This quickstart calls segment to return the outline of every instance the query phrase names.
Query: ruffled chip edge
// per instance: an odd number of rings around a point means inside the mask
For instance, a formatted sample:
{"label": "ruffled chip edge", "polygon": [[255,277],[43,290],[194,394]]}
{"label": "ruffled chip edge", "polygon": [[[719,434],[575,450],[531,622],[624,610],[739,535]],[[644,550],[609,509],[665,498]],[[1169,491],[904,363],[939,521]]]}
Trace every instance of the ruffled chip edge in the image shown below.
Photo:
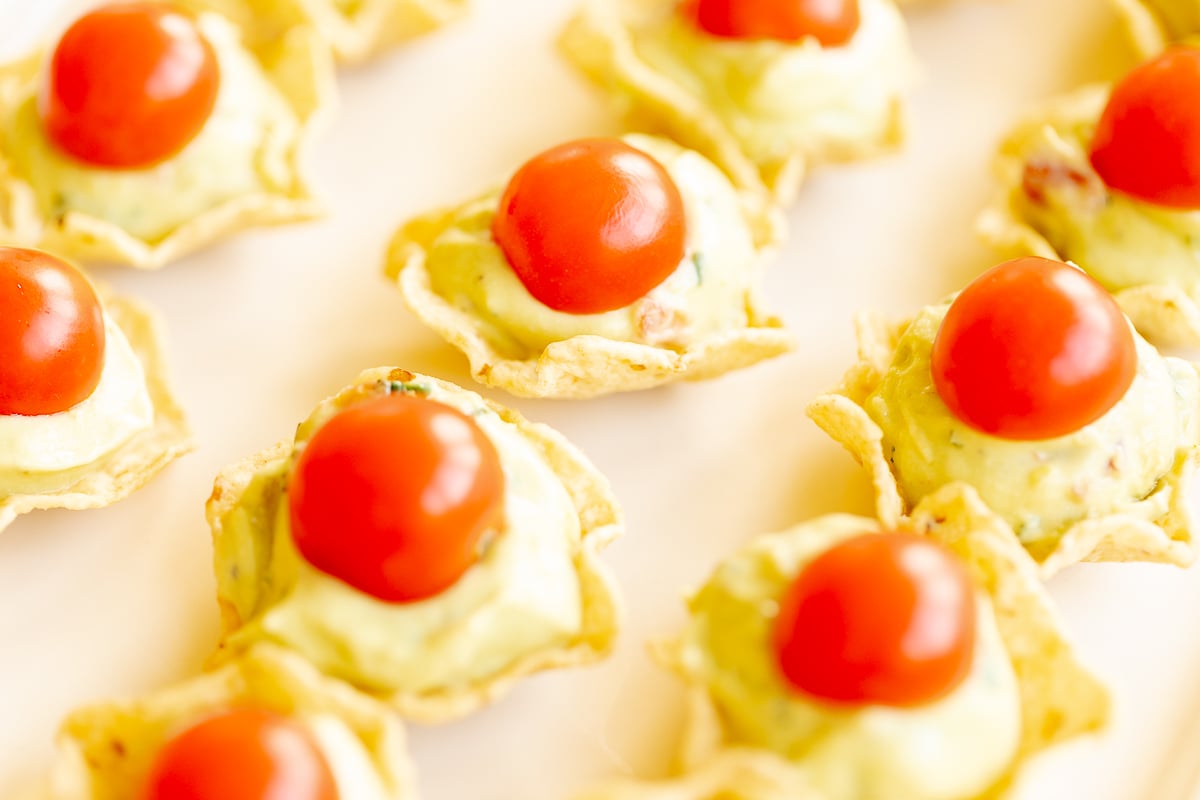
{"label": "ruffled chip edge", "polygon": [[[1045,237],[1022,217],[1016,201],[1020,191],[1024,163],[1011,145],[1027,129],[1045,124],[1048,120],[1063,114],[1070,116],[1097,105],[1099,95],[1108,91],[1108,85],[1092,85],[1051,100],[1036,107],[1014,126],[1002,145],[992,167],[999,187],[989,204],[976,219],[976,231],[983,241],[1007,257],[1032,255],[1057,260],[1066,260]],[[1179,287],[1163,284],[1145,284],[1113,292],[1114,297],[1138,330],[1147,338],[1160,345],[1192,347],[1200,345],[1200,304]]]}
{"label": "ruffled chip edge", "polygon": [[[416,797],[414,769],[406,751],[406,736],[400,723],[385,706],[338,681],[324,677],[300,657],[269,645],[260,645],[214,671],[136,700],[95,705],[73,712],[62,725],[58,737],[58,756],[47,781],[46,800],[78,800],[85,798],[114,796],[105,787],[114,770],[143,774],[149,764],[131,765],[124,762],[138,751],[128,743],[146,735],[160,743],[171,735],[181,720],[201,717],[251,700],[281,714],[304,713],[330,714],[342,721],[365,748],[385,790],[387,800],[411,800]],[[133,784],[137,776],[125,773],[124,782]]]}
{"label": "ruffled chip edge", "polygon": [[[600,552],[624,532],[623,516],[607,480],[574,445],[548,426],[528,421],[518,412],[442,380],[391,367],[380,367],[363,372],[343,392],[385,381],[417,381],[468,394],[517,428],[563,482],[578,512],[582,536],[574,567],[579,576],[584,620],[581,633],[567,646],[539,650],[516,660],[496,675],[469,685],[433,691],[379,693],[377,697],[407,719],[425,723],[440,723],[464,716],[490,704],[509,691],[521,678],[539,671],[593,663],[607,656],[614,646],[622,612],[618,588],[611,572],[600,558]],[[239,499],[257,472],[291,453],[291,442],[284,442],[220,471],[206,510],[215,543],[225,534],[221,519],[237,506]],[[238,650],[227,646],[228,637],[247,622],[233,604],[220,597],[224,645],[214,658],[218,663]]]}
{"label": "ruffled chip edge", "polygon": [[[467,357],[473,379],[521,397],[580,399],[616,392],[647,389],[677,380],[704,380],[792,351],[796,343],[779,318],[760,311],[755,291],[746,295],[748,327],[710,334],[682,351],[640,343],[617,341],[594,335],[582,335],[551,343],[540,353],[524,360],[507,357],[491,342],[486,328],[477,317],[453,305],[433,291],[425,261],[429,246],[451,222],[453,210],[441,210],[417,218],[400,227],[389,245],[384,268],[387,277],[395,281],[407,306],[421,321]],[[782,237],[774,213],[763,210],[753,224],[763,250],[772,249]]]}
{"label": "ruffled chip edge", "polygon": [[[327,125],[336,94],[332,56],[327,45],[309,27],[297,26],[288,29],[281,38],[267,42],[253,54],[297,115],[299,135],[286,154],[292,181],[286,191],[264,191],[233,198],[185,222],[160,240],[152,242],[136,237],[113,223],[79,212],[69,212],[56,220],[41,215],[33,188],[21,177],[12,163],[0,152],[0,237],[11,243],[46,249],[80,260],[119,263],[142,269],[157,269],[207,245],[250,227],[278,225],[314,219],[322,215],[323,209],[310,190],[302,165],[314,136]],[[40,69],[42,54],[37,53],[0,67],[0,113],[7,113],[28,96],[29,86]],[[202,23],[237,27],[214,11]]]}
{"label": "ruffled chip edge", "polygon": [[[783,207],[793,201],[811,164],[857,160],[895,152],[906,138],[907,121],[900,94],[892,98],[882,136],[835,142],[809,152],[799,147],[784,157],[759,163],[745,152],[726,123],[701,100],[674,81],[652,69],[638,55],[619,11],[619,3],[585,0],[576,14],[572,16],[558,38],[559,51],[590,81],[619,100],[621,108],[635,129],[666,133],[679,142],[698,151],[719,165],[740,189],[766,196],[772,202]],[[913,59],[906,70],[914,76],[918,70]]]}
{"label": "ruffled chip edge", "polygon": [[[953,483],[928,496],[901,524],[874,523],[885,529],[901,528],[927,535],[949,548],[963,561],[976,584],[991,597],[997,624],[1017,677],[1022,709],[1021,739],[1014,762],[996,782],[973,800],[995,800],[1004,796],[1026,760],[1046,748],[1073,737],[1101,729],[1108,722],[1112,702],[1108,690],[1076,656],[1033,563],[1000,518],[986,507],[971,487]],[[675,780],[653,782],[624,779],[590,788],[576,795],[576,800],[716,800],[730,795],[753,797],[757,800],[835,800],[814,787],[801,762],[792,762],[774,752],[733,742],[700,677],[691,673],[680,656],[679,642],[665,642],[652,648],[656,658],[680,677],[687,686],[685,730],[678,758],[684,774]]]}
{"label": "ruffled chip edge", "polygon": [[146,484],[172,461],[194,448],[193,438],[183,411],[171,391],[168,370],[162,348],[163,335],[157,317],[145,307],[128,298],[107,296],[103,293],[105,309],[125,335],[142,366],[154,413],[153,425],[148,429],[138,433],[99,462],[96,468],[71,485],[58,491],[0,496],[0,532],[18,516],[32,511],[58,508],[79,510],[106,506],[121,500]]}
{"label": "ruffled chip edge", "polygon": [[[1145,561],[1187,566],[1195,559],[1194,531],[1197,524],[1187,498],[1200,460],[1200,447],[1193,443],[1177,446],[1175,462],[1151,494],[1130,504],[1122,512],[1081,520],[1064,531],[1053,548],[1033,554],[1044,579],[1070,565],[1085,561]],[[811,419],[868,470],[875,491],[877,515],[888,525],[904,524],[908,508],[884,451],[882,431],[861,405],[876,387],[907,324],[894,325],[876,314],[864,313],[855,318],[859,348],[858,362],[848,370],[839,388],[816,398],[806,410]],[[1009,535],[1017,542],[1016,534],[1009,528]]]}

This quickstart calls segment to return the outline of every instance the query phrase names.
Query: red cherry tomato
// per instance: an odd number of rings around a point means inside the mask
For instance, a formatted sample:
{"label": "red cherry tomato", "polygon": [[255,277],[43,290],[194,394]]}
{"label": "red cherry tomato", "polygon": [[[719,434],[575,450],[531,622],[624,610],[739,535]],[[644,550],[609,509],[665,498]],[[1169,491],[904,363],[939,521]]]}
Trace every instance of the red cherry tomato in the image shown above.
{"label": "red cherry tomato", "polygon": [[1111,296],[1094,280],[1069,264],[1028,256],[1000,264],[975,279],[953,301],[941,325],[932,347],[932,379],[940,397],[958,419],[982,432],[1013,440],[1039,440],[1070,434],[1101,417],[1126,394],[1137,370],[1137,351],[1129,324]]}
{"label": "red cherry tomato", "polygon": [[65,153],[81,161],[101,167],[131,169],[151,166],[179,152],[203,128],[216,100],[219,78],[215,54],[190,17],[162,2],[108,4],[81,17],[63,35],[53,55],[40,107],[47,136]]}
{"label": "red cherry tomato", "polygon": [[945,696],[965,678],[972,664],[976,631],[975,593],[961,563],[937,543],[910,533],[865,534],[842,542],[819,555],[802,570],[784,596],[774,628],[774,644],[778,664],[787,682],[799,692],[836,704],[907,706],[923,704]]}
{"label": "red cherry tomato", "polygon": [[445,590],[478,560],[481,536],[499,523],[502,513],[504,477],[495,447],[474,421],[450,406],[416,396],[388,395],[352,405],[325,423],[305,446],[296,463],[289,490],[292,535],[300,552],[313,566],[378,599],[398,603],[421,600]]}
{"label": "red cherry tomato", "polygon": [[529,293],[551,309],[578,314],[605,312],[626,306],[649,292],[673,272],[684,257],[686,232],[683,201],[667,170],[646,154],[616,139],[583,139],[551,148],[524,164],[508,183],[493,224],[493,236]]}
{"label": "red cherry tomato", "polygon": [[77,269],[46,253],[34,250],[0,247],[0,415],[44,415],[65,411],[90,396],[98,384],[103,370],[106,340],[102,307],[93,287]]}
{"label": "red cherry tomato", "polygon": [[733,39],[771,39],[795,44],[807,37],[815,38],[822,46],[833,47],[848,43],[860,26],[859,0],[691,0],[688,6],[689,13],[703,31],[718,37]]}
{"label": "red cherry tomato", "polygon": [[1097,125],[1091,144],[1090,159],[1095,170],[1110,188],[1149,203],[1180,209],[1200,209],[1200,47],[1176,46],[1134,69],[1115,86]]}
{"label": "red cherry tomato", "polygon": [[338,791],[330,767],[310,734],[291,720],[274,713],[255,709],[239,709],[210,717],[179,734],[163,747],[151,771],[142,800],[338,800]]}

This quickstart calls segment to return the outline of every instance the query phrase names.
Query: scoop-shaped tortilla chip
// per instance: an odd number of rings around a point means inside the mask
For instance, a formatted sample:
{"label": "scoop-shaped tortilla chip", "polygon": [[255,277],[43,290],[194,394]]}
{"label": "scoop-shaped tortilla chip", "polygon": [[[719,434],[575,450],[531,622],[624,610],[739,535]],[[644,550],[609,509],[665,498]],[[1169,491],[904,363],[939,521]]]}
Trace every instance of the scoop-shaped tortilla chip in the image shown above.
{"label": "scoop-shaped tortilla chip", "polygon": [[[1158,478],[1154,490],[1146,497],[1129,497],[1112,513],[1081,517],[1031,551],[1044,578],[1067,566],[1083,561],[1151,561],[1187,566],[1194,558],[1195,515],[1189,506],[1188,497],[1196,467],[1200,460],[1200,442],[1178,441],[1175,448],[1175,460],[1168,472]],[[894,325],[873,314],[860,314],[856,321],[859,346],[858,362],[848,370],[839,389],[814,399],[807,414],[869,471],[875,491],[877,513],[885,525],[903,525],[910,511],[891,462],[887,456],[883,431],[863,407],[866,398],[874,392],[892,362],[896,346],[908,323]],[[1017,542],[1016,534],[1009,528],[1009,535]]]}
{"label": "scoop-shaped tortilla chip", "polygon": [[[1055,149],[1072,168],[1086,162],[1081,146],[1068,131],[1095,124],[1106,103],[1111,87],[1107,84],[1090,86],[1051,100],[1034,109],[1014,127],[1002,144],[994,164],[998,189],[991,204],[980,214],[976,226],[981,238],[1008,257],[1032,255],[1059,260],[1072,261],[1106,285],[1139,331],[1149,339],[1163,346],[1195,346],[1200,343],[1200,290],[1190,291],[1180,284],[1155,280],[1154,270],[1147,270],[1145,283],[1115,286],[1107,276],[1092,268],[1086,259],[1058,249],[1022,210],[1028,201],[1024,178],[1027,166],[1024,152],[1027,142],[1037,136],[1044,136],[1055,144]],[[1078,174],[1064,170],[1065,177],[1081,186],[1086,183],[1102,195],[1107,190],[1088,165],[1082,168],[1086,174]],[[1154,257],[1152,250],[1129,255],[1138,260]],[[1173,235],[1167,227],[1161,225],[1161,236]],[[1135,203],[1127,213],[1137,213]]]}
{"label": "scoop-shaped tortilla chip", "polygon": [[[385,794],[379,800],[410,800],[416,797],[413,770],[407,755],[403,728],[386,707],[338,682],[325,678],[301,658],[282,650],[265,646],[256,648],[215,671],[136,700],[101,704],[73,712],[64,723],[59,734],[58,757],[49,778],[46,800],[127,800],[138,797],[160,749],[172,736],[207,717],[234,708],[252,706],[305,721],[330,718],[342,724],[366,756],[363,761],[376,777]],[[326,759],[336,761],[336,754],[326,754]]]}
{"label": "scoop-shaped tortilla chip", "polygon": [[419,319],[467,356],[473,377],[480,382],[524,397],[587,398],[614,392],[646,389],[677,380],[703,380],[791,351],[795,343],[780,319],[762,311],[756,292],[748,292],[745,300],[748,325],[704,336],[682,350],[668,347],[614,340],[598,335],[579,335],[551,343],[541,352],[528,358],[515,358],[505,353],[490,327],[468,311],[456,306],[434,291],[424,257],[435,239],[452,223],[454,211],[436,212],[410,221],[397,232],[389,248],[385,270],[397,283],[405,303]]}
{"label": "scoop-shaped tortilla chip", "polygon": [[[924,499],[909,517],[897,524],[860,519],[861,530],[907,530],[934,538],[962,559],[976,587],[989,597],[1000,635],[1016,677],[1021,707],[1021,734],[1016,756],[1000,778],[982,794],[961,800],[993,800],[1004,796],[1017,773],[1032,756],[1069,738],[1102,728],[1110,713],[1109,692],[1076,657],[1040,580],[1037,567],[1018,544],[1005,522],[988,509],[968,485],[950,484]],[[700,676],[689,665],[677,641],[655,647],[657,657],[684,680],[688,688],[687,721],[680,756],[683,777],[663,782],[618,781],[582,792],[578,800],[853,800],[819,790],[803,759],[794,761],[772,751],[738,742]],[[803,536],[812,522],[779,536]]]}
{"label": "scoop-shaped tortilla chip", "polygon": [[[412,689],[401,686],[363,688],[406,717],[423,722],[438,722],[466,715],[498,699],[523,677],[541,670],[592,663],[606,656],[613,647],[621,612],[614,581],[598,553],[622,532],[622,518],[607,481],[579,451],[551,428],[526,421],[520,414],[446,382],[395,368],[379,368],[366,371],[331,401],[336,404],[375,392],[381,384],[431,386],[468,396],[513,427],[562,484],[578,518],[581,538],[571,557],[582,610],[581,628],[565,645],[541,648],[519,654],[493,673],[473,681]],[[292,443],[285,442],[224,470],[218,477],[208,505],[208,518],[213,529],[218,595],[222,613],[223,641],[218,662],[253,644],[261,633],[246,626],[267,610],[282,588],[274,585],[272,540],[275,514],[286,513],[286,464],[291,457]],[[242,501],[252,483],[265,475],[269,485],[255,488],[256,501],[248,508]],[[377,642],[405,631],[374,630],[367,632]]]}
{"label": "scoop-shaped tortilla chip", "polygon": [[[40,247],[83,261],[118,262],[145,269],[155,269],[242,229],[314,219],[322,211],[309,190],[302,166],[313,134],[322,127],[334,95],[333,62],[328,48],[309,27],[293,26],[269,38],[246,35],[253,63],[282,98],[291,118],[287,123],[261,127],[254,157],[256,189],[240,192],[181,222],[163,235],[147,239],[100,216],[69,207],[44,208],[38,196],[54,188],[31,186],[22,163],[14,159],[12,143],[4,141],[5,121],[26,110],[37,93],[47,50],[0,67],[0,237],[7,242]],[[239,29],[217,13],[201,13],[197,23],[219,54],[242,48]],[[125,181],[144,180],[157,189],[173,175],[170,159]],[[194,10],[206,7],[200,0],[185,0]],[[173,189],[184,195],[193,189],[183,184]]]}
{"label": "scoop-shaped tortilla chip", "polygon": [[18,516],[35,510],[57,508],[80,509],[103,507],[123,499],[150,480],[169,463],[193,448],[192,436],[182,410],[171,393],[161,342],[162,335],[156,319],[150,311],[129,299],[111,296],[101,292],[107,312],[125,335],[142,366],[154,414],[152,427],[135,434],[126,442],[85,469],[73,484],[53,491],[5,494],[0,485],[0,531]]}
{"label": "scoop-shaped tortilla chip", "polygon": [[[852,160],[895,150],[904,138],[905,123],[901,100],[917,73],[902,19],[891,0],[863,0],[860,31],[844,46],[824,49],[814,40],[778,48],[777,61],[788,60],[800,79],[789,85],[754,86],[773,67],[758,50],[777,43],[702,42],[695,34],[689,46],[696,52],[672,54],[677,64],[668,71],[655,61],[685,39],[671,33],[676,3],[672,0],[586,0],[561,34],[560,51],[591,80],[617,99],[636,129],[662,132],[714,160],[740,188],[765,193],[781,204],[793,199],[809,163]],[[706,71],[720,59],[733,59],[737,47],[743,47],[743,67],[717,79]],[[765,96],[774,91],[774,107],[767,110]],[[739,105],[738,97],[755,99]],[[778,127],[781,120],[789,120],[786,129]],[[736,81],[748,82],[746,86],[726,84]]]}

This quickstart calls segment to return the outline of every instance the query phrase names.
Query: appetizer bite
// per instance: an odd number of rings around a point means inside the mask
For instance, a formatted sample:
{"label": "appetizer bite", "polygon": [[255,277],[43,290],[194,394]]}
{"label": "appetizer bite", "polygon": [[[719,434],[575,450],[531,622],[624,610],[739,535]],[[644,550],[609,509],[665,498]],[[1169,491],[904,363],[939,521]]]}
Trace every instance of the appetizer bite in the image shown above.
{"label": "appetizer bite", "polygon": [[997,201],[979,220],[984,237],[1006,250],[1074,261],[1112,292],[1141,333],[1162,345],[1200,345],[1200,254],[1192,244],[1200,231],[1200,48],[1175,46],[1132,71],[1114,86],[1094,86],[1052,101],[1019,125],[1002,146],[997,166],[1002,188]]}
{"label": "appetizer bite", "polygon": [[252,51],[245,48],[233,23],[216,13],[192,14],[170,3],[127,2],[106,4],[83,15],[65,31],[53,48],[0,67],[0,236],[11,242],[37,244],[79,259],[113,261],[154,269],[239,228],[313,218],[319,211],[300,173],[301,152],[332,87],[331,58],[307,30],[296,26]]}
{"label": "appetizer bite", "polygon": [[605,479],[557,433],[451,384],[397,369],[380,368],[364,372],[351,386],[319,405],[294,438],[221,473],[208,506],[224,632],[220,660],[264,639],[295,650],[325,672],[385,701],[407,717],[438,722],[468,713],[500,695],[522,676],[542,669],[596,661],[610,651],[618,624],[615,591],[597,553],[621,531],[620,515]]}
{"label": "appetizer bite", "polygon": [[699,154],[655,137],[631,135],[618,139],[581,139],[549,149],[524,164],[506,184],[462,205],[423,216],[404,224],[391,243],[385,268],[415,315],[467,355],[474,378],[521,396],[577,398],[650,387],[674,380],[710,378],[790,350],[793,342],[778,320],[760,311],[756,288],[764,256],[780,239],[780,219],[740,195],[721,172]]}
{"label": "appetizer bite", "polygon": [[1200,34],[1200,0],[1113,0],[1115,6],[1125,23],[1134,46],[1143,57],[1150,57],[1160,52],[1170,43]]}
{"label": "appetizer bite", "polygon": [[416,796],[402,726],[385,707],[338,682],[325,678],[301,658],[277,649],[262,646],[216,671],[139,700],[99,705],[74,712],[65,722],[59,735],[59,756],[49,779],[50,800],[380,800],[409,800]]}
{"label": "appetizer bite", "polygon": [[1047,575],[1078,560],[1155,561],[1186,565],[1194,559],[1194,522],[1187,496],[1200,449],[1200,372],[1194,363],[1161,355],[1134,331],[1111,297],[1092,279],[1071,265],[1027,256],[992,267],[952,299],[923,309],[913,320],[896,326],[866,315],[859,320],[859,360],[836,391],[816,399],[808,414],[872,473],[879,515],[886,525],[900,524],[910,508],[946,483],[967,482],[1008,525]]}
{"label": "appetizer bite", "polygon": [[914,80],[915,68],[904,23],[892,0],[835,0],[819,3],[772,0],[586,0],[561,37],[561,50],[580,70],[623,103],[638,127],[661,131],[707,156],[727,172],[739,187],[768,191],[781,203],[791,199],[809,162],[855,159],[897,147],[903,138],[902,97]]}
{"label": "appetizer bite", "polygon": [[351,63],[361,62],[396,44],[432,31],[465,16],[470,6],[470,0],[273,0],[267,4],[259,0],[184,0],[190,4],[213,9],[230,17],[245,31],[251,31],[256,39],[270,39],[295,26],[308,27],[329,46],[341,61]]}
{"label": "appetizer bite", "polygon": [[1051,745],[1102,726],[1108,718],[1109,694],[1078,661],[1063,636],[1032,564],[1012,538],[1005,523],[986,508],[967,486],[946,486],[925,500],[899,528],[848,515],[831,515],[755,540],[723,563],[689,603],[690,619],[680,638],[660,648],[659,655],[687,683],[689,694],[687,730],[682,751],[683,778],[662,784],[625,782],[587,792],[587,800],[713,800],[732,796],[766,800],[961,800],[992,797],[1010,782],[1029,757]]}
{"label": "appetizer bite", "polygon": [[21,514],[37,509],[98,507],[113,504],[147,482],[172,460],[191,449],[191,435],[168,387],[156,324],[149,312],[127,299],[100,294],[76,268],[48,253],[0,246],[0,531]]}

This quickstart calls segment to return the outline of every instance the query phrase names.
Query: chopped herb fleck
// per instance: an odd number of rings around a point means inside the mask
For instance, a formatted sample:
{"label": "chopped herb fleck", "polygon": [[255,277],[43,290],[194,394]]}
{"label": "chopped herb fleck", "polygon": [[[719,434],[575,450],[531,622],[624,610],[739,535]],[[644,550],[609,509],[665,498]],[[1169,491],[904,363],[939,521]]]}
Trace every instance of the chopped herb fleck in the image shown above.
{"label": "chopped herb fleck", "polygon": [[386,394],[399,393],[421,395],[423,396],[431,393],[432,387],[425,383],[416,381],[389,381],[385,383]]}
{"label": "chopped herb fleck", "polygon": [[695,271],[698,285],[702,285],[704,278],[704,254],[698,251],[693,254],[691,258]]}

